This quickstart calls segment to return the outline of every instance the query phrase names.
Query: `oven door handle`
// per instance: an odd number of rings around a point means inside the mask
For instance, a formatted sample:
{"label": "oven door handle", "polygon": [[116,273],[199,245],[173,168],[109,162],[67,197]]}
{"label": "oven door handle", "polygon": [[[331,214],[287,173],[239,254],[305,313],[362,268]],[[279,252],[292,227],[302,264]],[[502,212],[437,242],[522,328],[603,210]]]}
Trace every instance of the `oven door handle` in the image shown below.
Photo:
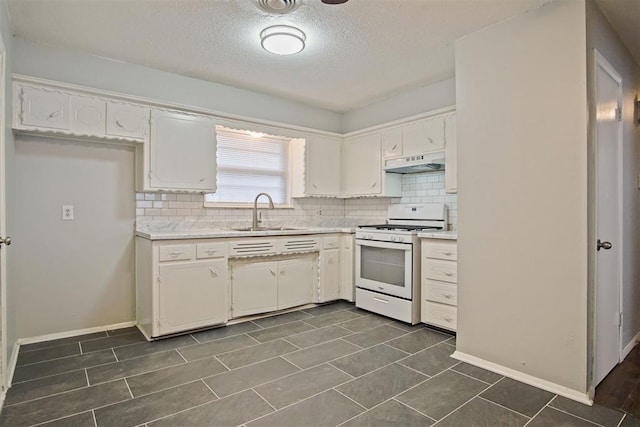
{"label": "oven door handle", "polygon": [[355,243],[358,246],[371,247],[391,249],[396,249],[408,251],[412,250],[412,243],[400,243],[388,242],[365,240],[356,240]]}

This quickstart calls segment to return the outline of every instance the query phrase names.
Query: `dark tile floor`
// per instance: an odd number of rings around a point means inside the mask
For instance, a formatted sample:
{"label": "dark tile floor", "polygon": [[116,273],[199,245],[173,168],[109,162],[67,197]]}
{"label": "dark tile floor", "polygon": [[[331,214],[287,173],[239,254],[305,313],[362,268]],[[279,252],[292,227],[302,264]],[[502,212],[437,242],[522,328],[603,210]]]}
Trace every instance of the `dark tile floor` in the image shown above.
{"label": "dark tile floor", "polygon": [[455,337],[423,326],[411,326],[365,312],[345,303],[337,303],[149,343],[133,328],[22,346],[14,381],[0,416],[0,426],[46,425],[51,426],[247,426],[458,426],[640,426],[640,421],[623,412],[598,406],[589,407],[484,370],[457,361],[449,357],[455,348]]}
{"label": "dark tile floor", "polygon": [[596,388],[595,397],[595,402],[606,406],[619,409],[634,415],[640,418],[640,345],[637,345],[627,356],[624,361],[615,367]]}

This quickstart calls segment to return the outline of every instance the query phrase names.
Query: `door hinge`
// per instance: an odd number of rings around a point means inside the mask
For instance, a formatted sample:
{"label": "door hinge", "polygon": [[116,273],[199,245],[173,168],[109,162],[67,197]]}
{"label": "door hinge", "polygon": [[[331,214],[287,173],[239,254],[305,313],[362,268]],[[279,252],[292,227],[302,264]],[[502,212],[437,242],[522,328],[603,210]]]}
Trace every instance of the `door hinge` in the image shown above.
{"label": "door hinge", "polygon": [[622,109],[621,107],[617,107],[615,111],[616,121],[620,122],[622,119]]}
{"label": "door hinge", "polygon": [[157,275],[156,278],[157,283],[160,284],[161,282],[161,276],[159,275]]}
{"label": "door hinge", "polygon": [[621,326],[623,325],[623,313],[621,312],[620,311],[618,321],[618,325]]}

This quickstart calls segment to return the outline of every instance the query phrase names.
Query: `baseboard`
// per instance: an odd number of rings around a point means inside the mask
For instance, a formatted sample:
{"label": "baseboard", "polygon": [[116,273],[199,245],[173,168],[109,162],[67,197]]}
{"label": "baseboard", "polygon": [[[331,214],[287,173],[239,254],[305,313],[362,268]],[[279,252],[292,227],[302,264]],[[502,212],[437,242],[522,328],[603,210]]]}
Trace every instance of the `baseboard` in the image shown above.
{"label": "baseboard", "polygon": [[456,350],[451,356],[453,358],[490,371],[500,374],[513,379],[533,386],[570,399],[590,406],[593,405],[593,401],[587,393],[582,393],[558,384],[530,375],[512,369]]}
{"label": "baseboard", "polygon": [[6,381],[6,389],[10,388],[12,383],[17,363],[20,346],[19,339],[14,345],[10,359],[8,362],[8,369]]}
{"label": "baseboard", "polygon": [[18,339],[18,343],[21,345],[37,343],[47,341],[64,338],[93,333],[119,329],[137,325],[135,321],[129,321],[120,323],[96,327],[75,330],[58,333],[50,334],[27,338],[22,338]]}
{"label": "baseboard", "polygon": [[640,332],[638,332],[634,338],[623,348],[621,356],[621,361],[623,361],[636,345],[640,340]]}

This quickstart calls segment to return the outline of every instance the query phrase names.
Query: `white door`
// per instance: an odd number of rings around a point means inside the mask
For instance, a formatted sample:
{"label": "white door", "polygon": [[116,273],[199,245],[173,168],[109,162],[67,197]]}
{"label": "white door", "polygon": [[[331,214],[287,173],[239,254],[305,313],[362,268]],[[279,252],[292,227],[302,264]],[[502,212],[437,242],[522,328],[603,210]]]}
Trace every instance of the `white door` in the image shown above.
{"label": "white door", "polygon": [[239,262],[232,265],[231,285],[232,303],[232,318],[253,314],[275,311],[278,309],[278,263],[274,261],[269,261],[265,262]]}
{"label": "white door", "polygon": [[596,51],[596,83],[595,87],[596,103],[596,140],[595,144],[596,164],[596,237],[597,241],[595,299],[595,342],[594,387],[620,362],[621,336],[620,312],[621,308],[621,251],[622,247],[621,234],[621,201],[620,120],[621,90],[622,80],[612,67]]}
{"label": "white door", "polygon": [[5,64],[5,47],[2,39],[0,36],[0,354],[0,384],[3,394],[8,387],[7,368],[7,345],[6,338],[7,334],[6,323],[6,309],[7,265],[6,248],[11,242],[11,238],[6,236],[6,191],[5,136],[7,124],[5,120],[6,97],[5,86],[6,73]]}
{"label": "white door", "polygon": [[316,268],[317,262],[314,257],[309,256],[302,258],[298,258],[280,261],[278,263],[277,306],[278,310],[311,303],[313,299],[314,284],[317,283],[316,275]]}

